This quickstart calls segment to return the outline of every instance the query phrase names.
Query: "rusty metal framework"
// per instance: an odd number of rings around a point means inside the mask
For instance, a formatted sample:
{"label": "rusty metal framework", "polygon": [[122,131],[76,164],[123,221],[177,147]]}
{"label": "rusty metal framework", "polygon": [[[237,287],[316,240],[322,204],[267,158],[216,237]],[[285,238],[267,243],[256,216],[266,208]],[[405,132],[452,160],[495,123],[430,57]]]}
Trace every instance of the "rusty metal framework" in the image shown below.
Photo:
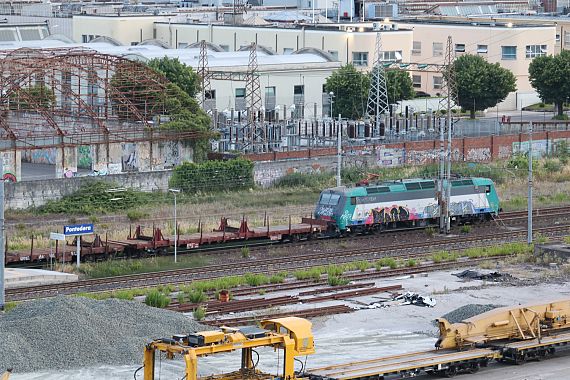
{"label": "rusty metal framework", "polygon": [[84,48],[24,49],[0,51],[0,151],[19,149],[38,149],[60,146],[73,146],[156,140],[168,140],[191,139],[201,137],[197,132],[173,132],[158,128],[161,121],[168,120],[164,94],[168,92],[167,80],[142,63]]}

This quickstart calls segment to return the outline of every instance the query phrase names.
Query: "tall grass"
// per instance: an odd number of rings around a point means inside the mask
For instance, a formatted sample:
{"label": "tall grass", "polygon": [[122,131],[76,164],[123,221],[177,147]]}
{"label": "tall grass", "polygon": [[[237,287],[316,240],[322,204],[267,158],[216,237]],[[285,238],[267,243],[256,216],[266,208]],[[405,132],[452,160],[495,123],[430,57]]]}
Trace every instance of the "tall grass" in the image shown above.
{"label": "tall grass", "polygon": [[88,278],[97,278],[118,276],[132,274],[143,273],[167,270],[199,267],[207,265],[209,260],[202,256],[189,254],[191,255],[180,255],[176,264],[171,256],[169,256],[140,259],[111,260],[93,263],[85,263],[80,268],[80,273],[84,275]]}

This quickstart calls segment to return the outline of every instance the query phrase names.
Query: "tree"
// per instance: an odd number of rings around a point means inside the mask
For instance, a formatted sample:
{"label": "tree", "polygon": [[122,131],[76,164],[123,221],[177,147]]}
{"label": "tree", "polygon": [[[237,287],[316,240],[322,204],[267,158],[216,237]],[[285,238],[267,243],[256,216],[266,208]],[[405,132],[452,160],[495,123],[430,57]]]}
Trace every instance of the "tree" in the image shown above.
{"label": "tree", "polygon": [[10,109],[31,110],[37,107],[48,109],[55,105],[56,99],[53,89],[48,87],[42,83],[19,88],[9,96],[10,102]]}
{"label": "tree", "polygon": [[455,60],[453,66],[457,89],[457,97],[454,101],[464,109],[469,109],[471,113],[471,119],[475,118],[475,112],[496,106],[500,102],[504,100],[510,92],[516,91],[516,80],[514,74],[509,70],[501,67],[498,63],[491,64],[479,55],[465,54]]}
{"label": "tree", "polygon": [[397,69],[395,70],[386,70],[386,82],[388,97],[390,103],[396,103],[403,100],[412,99],[415,93],[410,75],[407,71]]}
{"label": "tree", "polygon": [[200,90],[200,79],[197,73],[190,67],[181,62],[176,58],[162,57],[164,58],[154,58],[148,62],[148,66],[166,77],[171,82],[175,84],[179,87],[191,97],[195,97]]}
{"label": "tree", "polygon": [[563,105],[570,96],[570,81],[567,79],[570,78],[570,51],[564,50],[560,54],[553,56],[542,56],[533,59],[529,65],[529,79],[532,86],[538,93],[543,102],[551,102],[555,103],[557,110],[558,117],[563,117]]}
{"label": "tree", "polygon": [[360,118],[365,114],[366,110],[370,80],[368,75],[358,70],[352,64],[348,64],[331,73],[333,74],[326,79],[325,88],[326,92],[334,92],[333,115],[341,114],[345,118],[356,119]]}

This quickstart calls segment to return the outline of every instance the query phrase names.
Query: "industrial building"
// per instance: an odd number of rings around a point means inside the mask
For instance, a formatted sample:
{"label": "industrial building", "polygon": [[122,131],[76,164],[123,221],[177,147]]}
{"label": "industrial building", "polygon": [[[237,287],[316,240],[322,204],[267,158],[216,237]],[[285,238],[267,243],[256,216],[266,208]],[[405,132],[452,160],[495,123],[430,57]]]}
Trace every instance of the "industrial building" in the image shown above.
{"label": "industrial building", "polygon": [[376,30],[382,32],[383,61],[399,63],[398,67],[411,71],[415,89],[434,96],[440,93],[441,78],[436,66],[443,64],[446,38],[453,35],[455,53],[459,55],[467,53],[480,54],[492,63],[496,62],[512,71],[517,79],[517,91],[511,95],[499,106],[499,110],[511,110],[520,108],[539,101],[528,80],[528,65],[535,56],[555,53],[557,27],[552,24],[530,24],[489,21],[472,22],[453,20],[403,20],[396,22],[373,22],[295,26],[253,26],[191,23],[176,21],[167,17],[129,16],[75,16],[73,20],[74,40],[87,41],[102,31],[109,31],[109,36],[124,44],[137,44],[149,39],[155,39],[170,47],[183,47],[205,40],[227,51],[238,51],[253,42],[269,51],[285,55],[306,48],[318,49],[328,53],[342,64],[352,63],[363,70],[371,70]]}

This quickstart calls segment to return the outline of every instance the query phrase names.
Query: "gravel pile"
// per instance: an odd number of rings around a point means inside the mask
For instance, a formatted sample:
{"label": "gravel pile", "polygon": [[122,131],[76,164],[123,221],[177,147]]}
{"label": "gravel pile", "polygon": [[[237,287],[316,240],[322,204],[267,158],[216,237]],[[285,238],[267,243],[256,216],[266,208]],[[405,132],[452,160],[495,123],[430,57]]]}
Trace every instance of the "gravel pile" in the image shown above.
{"label": "gravel pile", "polygon": [[0,373],[7,368],[14,368],[14,372],[28,372],[46,369],[65,369],[103,365],[131,365],[142,364],[144,344],[154,338],[169,337],[173,334],[190,333],[204,328],[190,318],[175,312],[149,307],[139,302],[111,299],[103,301],[98,301],[81,297],[60,297],[55,298],[26,302],[0,317]]}
{"label": "gravel pile", "polygon": [[501,306],[502,305],[484,304],[483,305],[477,304],[469,304],[458,308],[442,316],[446,319],[451,323],[456,323],[472,317],[479,314],[486,312]]}

